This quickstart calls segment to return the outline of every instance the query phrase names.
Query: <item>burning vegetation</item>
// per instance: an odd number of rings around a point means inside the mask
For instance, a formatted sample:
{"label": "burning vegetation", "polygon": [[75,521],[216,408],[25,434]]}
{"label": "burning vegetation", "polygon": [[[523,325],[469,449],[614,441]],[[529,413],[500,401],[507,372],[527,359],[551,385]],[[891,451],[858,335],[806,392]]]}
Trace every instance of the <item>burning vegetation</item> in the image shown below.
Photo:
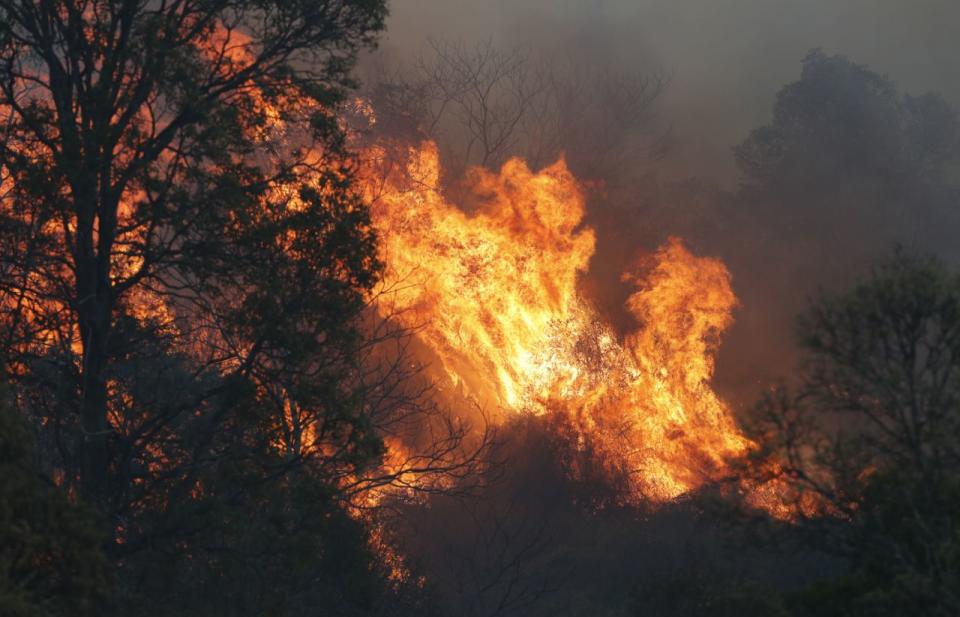
{"label": "burning vegetation", "polygon": [[535,173],[520,158],[507,161],[498,173],[478,167],[470,170],[466,188],[476,199],[470,214],[446,201],[440,189],[440,160],[433,142],[407,147],[399,167],[380,166],[385,182],[374,184],[372,216],[381,240],[380,256],[386,265],[385,285],[390,291],[380,301],[425,344],[442,369],[442,386],[469,397],[501,421],[515,414],[565,414],[576,424],[582,440],[591,441],[608,463],[625,468],[634,480],[633,493],[623,499],[666,501],[729,475],[728,460],[743,456],[751,445],[737,428],[729,410],[710,387],[716,345],[731,320],[736,301],[727,270],[720,261],[692,256],[679,239],[672,239],[635,273],[624,273],[635,288],[626,305],[642,326],[622,339],[583,298],[577,286],[595,249],[595,233],[583,225],[585,190],[561,161]]}

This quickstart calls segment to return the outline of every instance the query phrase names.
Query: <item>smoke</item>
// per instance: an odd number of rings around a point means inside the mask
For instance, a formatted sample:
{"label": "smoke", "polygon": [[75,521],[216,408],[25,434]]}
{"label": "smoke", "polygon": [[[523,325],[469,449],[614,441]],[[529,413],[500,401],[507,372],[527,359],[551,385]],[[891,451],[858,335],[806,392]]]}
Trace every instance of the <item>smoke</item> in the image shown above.
{"label": "smoke", "polygon": [[674,126],[678,145],[664,166],[673,177],[710,177],[732,188],[738,179],[729,148],[743,139],[751,129],[767,121],[777,89],[797,76],[800,60],[811,48],[822,48],[826,53],[846,55],[885,74],[907,92],[939,91],[954,104],[960,103],[960,40],[955,34],[955,24],[960,22],[960,5],[952,0],[845,0],[809,0],[801,3],[788,0],[491,0],[483,3],[466,0],[395,0],[383,47],[389,54],[410,58],[421,52],[427,38],[493,42],[502,46],[526,46],[549,53],[591,59],[597,66],[648,70],[662,67],[674,76],[670,87],[660,102],[663,113]]}

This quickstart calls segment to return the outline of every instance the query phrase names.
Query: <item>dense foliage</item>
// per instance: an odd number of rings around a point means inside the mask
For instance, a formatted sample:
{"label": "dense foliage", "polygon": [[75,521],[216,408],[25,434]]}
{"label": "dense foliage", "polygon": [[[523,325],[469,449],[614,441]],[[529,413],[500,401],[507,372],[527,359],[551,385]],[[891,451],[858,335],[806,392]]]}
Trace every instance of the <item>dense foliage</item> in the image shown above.
{"label": "dense foliage", "polygon": [[14,617],[66,616],[88,614],[109,591],[111,584],[109,567],[100,547],[101,540],[92,514],[87,508],[72,503],[37,467],[32,437],[23,420],[9,407],[5,392],[0,392],[0,519],[0,613]]}
{"label": "dense foliage", "polygon": [[345,515],[337,487],[379,459],[382,450],[358,367],[363,341],[358,322],[380,267],[365,205],[355,191],[336,111],[352,84],[348,75],[357,53],[373,43],[386,15],[383,1],[243,2],[101,0],[42,2],[0,1],[0,180],[0,330],[13,407],[37,431],[41,466],[65,494],[94,508],[107,557],[121,570],[112,603],[120,614],[142,613],[146,605],[159,614],[294,614],[322,600],[329,611],[376,602],[368,587],[380,576],[366,551],[368,533]]}

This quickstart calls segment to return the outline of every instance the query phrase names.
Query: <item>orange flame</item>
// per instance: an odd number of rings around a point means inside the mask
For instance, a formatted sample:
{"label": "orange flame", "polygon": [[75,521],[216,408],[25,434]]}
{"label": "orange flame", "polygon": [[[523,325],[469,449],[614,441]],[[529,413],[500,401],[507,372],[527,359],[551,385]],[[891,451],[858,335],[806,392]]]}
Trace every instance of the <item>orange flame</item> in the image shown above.
{"label": "orange flame", "polygon": [[[731,289],[729,272],[719,260],[695,257],[675,238],[657,252],[647,276],[625,275],[637,286],[627,305],[642,326],[621,340],[578,293],[578,279],[587,269],[595,247],[594,231],[583,226],[585,192],[562,160],[536,173],[518,158],[508,161],[498,173],[476,168],[464,180],[470,199],[478,204],[469,212],[448,202],[439,188],[441,169],[436,145],[427,142],[407,150],[401,171],[380,165],[377,180],[368,182],[374,222],[380,233],[381,257],[387,265],[387,310],[412,328],[436,357],[451,385],[503,420],[517,413],[568,413],[585,436],[631,473],[636,495],[666,501],[728,474],[727,460],[744,455],[753,445],[739,431],[728,407],[710,388],[716,341],[732,321],[731,312],[737,301]],[[382,162],[384,151],[376,150],[371,157]]]}

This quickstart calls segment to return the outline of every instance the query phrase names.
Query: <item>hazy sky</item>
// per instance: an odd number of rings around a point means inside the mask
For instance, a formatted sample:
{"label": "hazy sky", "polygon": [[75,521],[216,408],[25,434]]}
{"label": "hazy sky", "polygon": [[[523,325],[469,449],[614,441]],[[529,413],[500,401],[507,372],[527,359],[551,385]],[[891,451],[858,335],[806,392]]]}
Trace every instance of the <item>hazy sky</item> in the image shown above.
{"label": "hazy sky", "polygon": [[560,54],[585,55],[599,64],[642,68],[661,67],[674,74],[672,85],[662,100],[662,117],[673,124],[678,143],[669,166],[679,174],[714,177],[729,185],[735,177],[730,148],[752,128],[767,121],[776,90],[798,76],[802,56],[813,47],[843,54],[893,78],[904,91],[918,93],[936,89],[957,105],[960,98],[960,0],[453,0],[393,0],[388,32],[383,42],[384,51],[401,55],[416,53],[428,37],[470,40],[492,40],[506,46],[526,44]]}

